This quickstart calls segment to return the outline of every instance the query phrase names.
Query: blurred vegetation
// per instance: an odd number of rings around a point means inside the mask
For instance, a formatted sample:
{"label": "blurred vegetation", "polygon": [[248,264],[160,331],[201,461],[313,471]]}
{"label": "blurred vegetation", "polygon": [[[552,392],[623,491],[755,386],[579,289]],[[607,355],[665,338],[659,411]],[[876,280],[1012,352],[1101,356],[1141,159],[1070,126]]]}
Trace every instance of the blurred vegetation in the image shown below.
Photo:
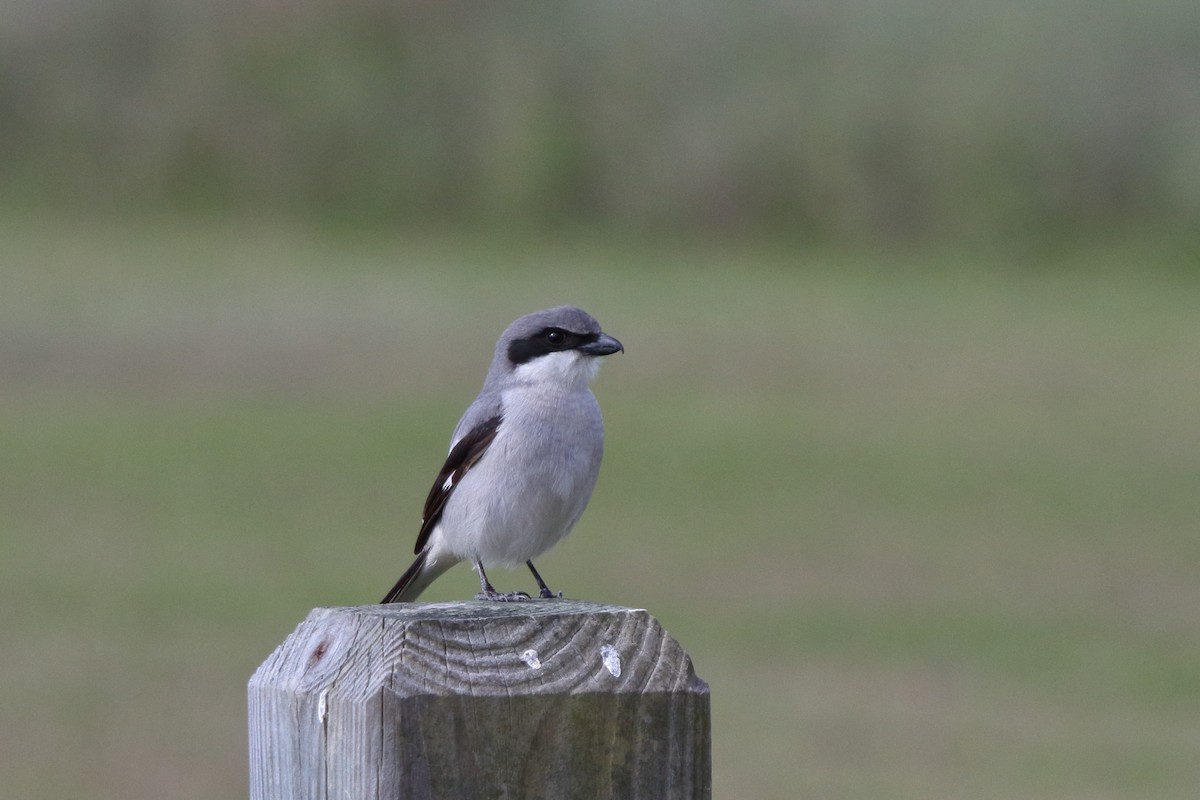
{"label": "blurred vegetation", "polygon": [[836,241],[927,239],[931,237],[1073,239],[1117,226],[1193,230],[1200,225],[1200,6],[1191,0],[1073,2],[954,0],[819,0],[807,3],[496,3],[359,0],[261,0],[254,2],[167,0],[13,0],[0,14],[0,200],[19,207],[68,204],[81,208],[263,210],[354,222],[483,224],[530,230],[585,224],[640,231],[777,232]]}
{"label": "blurred vegetation", "polygon": [[[713,690],[717,798],[1193,798],[1200,783],[1200,415],[1200,6],[1194,1],[769,0],[760,4],[485,3],[366,0],[10,0],[0,5],[0,661],[0,795],[27,798],[230,798],[246,796],[245,680],[312,606],[374,602],[407,564],[419,508],[455,420],[477,390],[495,335],[514,316],[552,303],[580,303],[627,345],[596,384],[610,430],[605,466],[592,504],[573,536],[538,563],[553,585],[576,597],[649,608],[688,649]],[[470,597],[475,579],[462,567],[437,582],[428,599]],[[515,589],[526,576],[500,571],[495,582]]]}
{"label": "blurred vegetation", "polygon": [[[757,244],[615,244],[586,239],[514,243],[487,237],[334,236],[260,224],[81,224],[0,221],[5,285],[0,297],[0,513],[0,771],[5,796],[25,798],[245,798],[245,680],[311,607],[375,602],[409,561],[418,512],[455,420],[477,390],[497,331],[519,312],[570,299],[592,310],[628,349],[605,365],[595,387],[609,425],[606,459],[596,494],[577,530],[538,565],[569,596],[649,608],[686,647],[713,688],[715,797],[791,800],[798,797],[1089,800],[1194,798],[1200,779],[1200,414],[1199,282],[1162,251],[1102,247],[1015,264],[999,258],[803,251]],[[472,572],[460,566],[432,586],[427,599],[463,599],[477,590]],[[498,570],[497,586],[530,588],[526,572]]]}

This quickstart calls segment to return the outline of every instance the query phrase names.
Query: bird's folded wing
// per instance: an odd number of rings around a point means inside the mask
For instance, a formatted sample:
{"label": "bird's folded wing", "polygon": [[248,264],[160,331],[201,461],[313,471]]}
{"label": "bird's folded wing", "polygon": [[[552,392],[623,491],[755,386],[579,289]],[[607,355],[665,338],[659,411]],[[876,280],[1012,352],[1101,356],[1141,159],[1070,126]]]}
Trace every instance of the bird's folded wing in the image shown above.
{"label": "bird's folded wing", "polygon": [[454,444],[430,491],[425,504],[422,523],[414,551],[420,553],[441,516],[447,501],[464,476],[479,460],[495,438],[503,417],[497,414],[476,425]]}

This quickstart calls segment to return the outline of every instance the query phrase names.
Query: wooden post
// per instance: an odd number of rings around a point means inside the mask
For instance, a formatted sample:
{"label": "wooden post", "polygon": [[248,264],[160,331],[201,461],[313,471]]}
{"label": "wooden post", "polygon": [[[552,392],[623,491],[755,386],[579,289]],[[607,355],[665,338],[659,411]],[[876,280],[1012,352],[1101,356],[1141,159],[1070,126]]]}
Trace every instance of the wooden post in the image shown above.
{"label": "wooden post", "polygon": [[515,603],[461,602],[315,609],[257,670],[249,682],[250,800],[395,800],[399,798],[590,798],[711,798],[709,688],[694,672],[688,655],[645,610],[558,600]]}

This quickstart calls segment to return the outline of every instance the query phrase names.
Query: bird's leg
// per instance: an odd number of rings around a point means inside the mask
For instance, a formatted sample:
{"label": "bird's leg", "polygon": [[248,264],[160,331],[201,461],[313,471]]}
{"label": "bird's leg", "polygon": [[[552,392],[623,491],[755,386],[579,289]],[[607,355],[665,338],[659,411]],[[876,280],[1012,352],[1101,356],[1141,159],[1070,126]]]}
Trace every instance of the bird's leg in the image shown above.
{"label": "bird's leg", "polygon": [[475,596],[475,600],[481,600],[499,602],[525,601],[530,599],[529,595],[523,592],[518,592],[500,593],[496,591],[487,578],[481,561],[477,560],[475,566],[480,576],[481,592]]}
{"label": "bird's leg", "polygon": [[555,593],[551,591],[538,572],[535,568],[531,560],[527,560],[526,564],[533,575],[539,587],[539,597],[542,599],[560,599],[564,596],[561,592]]}
{"label": "bird's leg", "polygon": [[488,580],[481,561],[476,561],[475,564],[480,579],[481,587],[481,593],[489,595],[497,594]]}

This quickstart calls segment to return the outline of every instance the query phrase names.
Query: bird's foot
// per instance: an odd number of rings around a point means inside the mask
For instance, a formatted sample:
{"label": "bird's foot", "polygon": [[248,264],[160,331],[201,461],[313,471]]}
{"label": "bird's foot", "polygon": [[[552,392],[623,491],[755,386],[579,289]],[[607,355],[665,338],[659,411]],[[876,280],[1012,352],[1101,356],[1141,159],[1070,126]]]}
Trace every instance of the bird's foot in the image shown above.
{"label": "bird's foot", "polygon": [[544,586],[539,593],[539,599],[563,599],[563,592],[554,592]]}
{"label": "bird's foot", "polygon": [[493,588],[476,594],[474,599],[478,601],[505,602],[523,602],[531,599],[527,593],[521,592],[509,592],[505,593],[497,592]]}

